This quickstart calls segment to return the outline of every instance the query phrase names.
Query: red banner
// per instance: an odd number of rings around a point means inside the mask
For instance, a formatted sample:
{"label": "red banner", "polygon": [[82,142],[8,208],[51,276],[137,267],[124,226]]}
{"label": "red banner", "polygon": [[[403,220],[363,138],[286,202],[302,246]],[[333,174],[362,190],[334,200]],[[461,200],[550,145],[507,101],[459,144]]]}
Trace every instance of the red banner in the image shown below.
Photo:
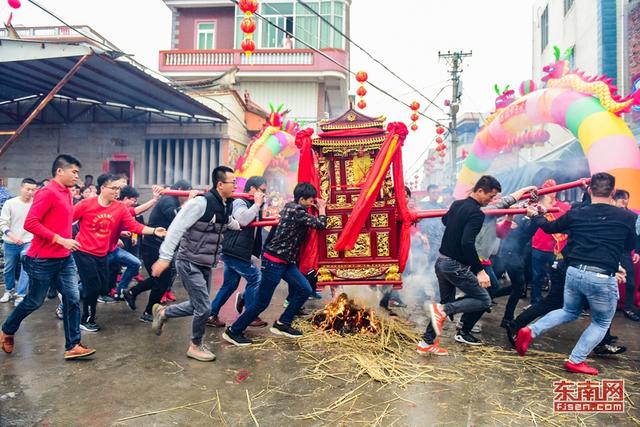
{"label": "red banner", "polygon": [[[297,133],[296,138],[296,145],[300,151],[300,156],[298,170],[298,183],[305,182],[311,183],[316,189],[320,196],[319,175],[313,153],[311,136],[313,135],[313,129],[307,128]],[[299,258],[299,265],[300,271],[304,274],[318,269],[318,231],[309,227],[305,244],[301,247]]]}

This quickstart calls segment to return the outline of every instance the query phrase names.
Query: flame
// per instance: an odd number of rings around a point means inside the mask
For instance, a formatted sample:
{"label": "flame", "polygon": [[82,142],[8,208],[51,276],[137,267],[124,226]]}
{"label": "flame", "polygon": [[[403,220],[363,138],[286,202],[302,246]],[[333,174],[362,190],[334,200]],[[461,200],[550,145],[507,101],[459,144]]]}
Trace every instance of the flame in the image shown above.
{"label": "flame", "polygon": [[379,329],[379,322],[373,311],[364,307],[360,307],[348,298],[347,294],[343,293],[338,296],[336,300],[328,304],[321,310],[315,313],[312,319],[312,323],[317,327],[326,331],[332,331],[342,334],[373,333],[377,333]]}

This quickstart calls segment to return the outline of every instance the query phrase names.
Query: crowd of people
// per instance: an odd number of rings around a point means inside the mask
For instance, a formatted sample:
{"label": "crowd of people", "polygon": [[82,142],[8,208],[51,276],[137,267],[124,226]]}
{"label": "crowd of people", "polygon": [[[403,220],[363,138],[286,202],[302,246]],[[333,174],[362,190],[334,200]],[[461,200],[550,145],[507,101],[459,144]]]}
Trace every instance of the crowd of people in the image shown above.
{"label": "crowd of people", "polygon": [[[221,328],[223,339],[239,347],[253,344],[245,329],[270,325],[259,316],[270,304],[276,287],[283,279],[289,286],[283,314],[269,326],[272,333],[292,338],[303,335],[292,323],[309,297],[317,297],[315,271],[300,271],[298,258],[308,230],[326,228],[326,202],[317,197],[316,188],[307,182],[296,185],[292,200],[281,209],[279,224],[272,228],[264,240],[262,228],[251,224],[262,219],[267,183],[263,176],[250,177],[243,190],[251,199],[232,199],[237,185],[233,170],[221,165],[212,171],[210,191],[199,193],[186,181],[177,181],[170,189],[184,191],[184,196],[162,195],[163,187],[154,186],[152,199],[141,204],[136,189],[128,185],[126,176],[104,173],[95,180],[88,175],[83,186],[77,185],[81,162],[72,156],[62,154],[52,163],[52,179],[43,186],[28,177],[21,182],[20,195],[4,202],[0,216],[0,230],[4,238],[5,290],[0,302],[14,301],[15,307],[2,325],[0,344],[6,353],[11,353],[20,323],[43,304],[47,296],[61,298],[55,314],[65,323],[65,359],[84,358],[96,352],[82,343],[81,332],[96,333],[102,329],[97,320],[97,304],[123,302],[132,310],[137,310],[139,295],[150,290],[140,321],[151,323],[152,330],[159,336],[172,318],[191,316],[192,327],[187,357],[206,362],[216,357],[203,343],[206,326]],[[446,320],[460,314],[453,340],[466,345],[481,345],[479,322],[500,297],[508,297],[501,320],[508,341],[523,357],[533,339],[559,324],[570,322],[588,313],[592,319],[564,366],[571,372],[597,374],[597,369],[584,363],[589,353],[616,354],[625,352],[609,329],[618,301],[618,283],[626,283],[622,306],[627,319],[640,321],[635,309],[634,265],[640,258],[636,253],[637,216],[627,209],[630,193],[615,187],[615,177],[605,173],[594,174],[581,202],[570,205],[551,193],[528,204],[526,215],[486,216],[482,207],[507,208],[519,202],[526,193],[535,194],[536,187],[525,187],[505,196],[495,177],[482,176],[466,199],[454,201],[451,193],[430,185],[421,209],[449,209],[444,218],[420,221],[414,235],[413,255],[422,257],[421,268],[434,269],[438,285],[429,308],[431,320],[417,349],[420,354],[448,355],[440,340]],[[383,286],[380,306],[394,316],[393,307],[406,307],[398,292]],[[229,326],[219,318],[220,309],[234,295],[239,317]],[[210,301],[212,270],[221,258],[224,265],[223,283]],[[189,299],[172,305],[162,305],[175,299],[170,289],[178,275]],[[530,304],[516,317],[517,303],[526,296],[530,284]],[[247,283],[243,293],[236,292],[242,277]],[[145,278],[138,273],[143,263],[149,275]],[[151,210],[144,224],[142,213]],[[551,179],[541,187],[556,185]]]}

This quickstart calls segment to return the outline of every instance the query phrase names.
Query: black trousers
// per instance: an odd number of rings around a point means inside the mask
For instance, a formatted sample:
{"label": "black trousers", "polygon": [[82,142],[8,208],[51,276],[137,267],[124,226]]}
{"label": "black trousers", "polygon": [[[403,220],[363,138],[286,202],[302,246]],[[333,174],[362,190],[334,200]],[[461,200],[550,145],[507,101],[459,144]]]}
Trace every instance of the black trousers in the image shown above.
{"label": "black trousers", "polygon": [[138,296],[140,293],[151,290],[147,304],[145,309],[145,313],[151,314],[153,305],[160,303],[161,299],[164,294],[170,287],[176,276],[176,272],[174,262],[157,278],[151,276],[152,272],[152,265],[159,259],[159,247],[144,245],[142,247],[142,259],[149,276],[148,278],[134,286],[131,291],[134,296]]}
{"label": "black trousers", "polygon": [[501,288],[493,295],[494,298],[504,296],[509,296],[504,313],[503,318],[507,320],[513,320],[516,307],[519,300],[524,290],[525,284],[525,262],[523,258],[520,254],[509,252],[505,252],[504,255],[505,264],[504,266],[509,276],[511,284],[509,286]]}
{"label": "black trousers", "polygon": [[563,307],[564,297],[564,290],[566,273],[567,267],[562,260],[557,263],[556,267],[550,269],[550,278],[551,284],[548,294],[537,303],[532,305],[515,319],[514,324],[516,330],[525,327],[536,319],[552,311]]}
{"label": "black trousers", "polygon": [[73,255],[83,286],[84,299],[83,302],[83,311],[81,321],[84,322],[95,323],[97,300],[99,294],[106,288],[108,269],[107,256],[99,257],[80,251],[75,251]]}

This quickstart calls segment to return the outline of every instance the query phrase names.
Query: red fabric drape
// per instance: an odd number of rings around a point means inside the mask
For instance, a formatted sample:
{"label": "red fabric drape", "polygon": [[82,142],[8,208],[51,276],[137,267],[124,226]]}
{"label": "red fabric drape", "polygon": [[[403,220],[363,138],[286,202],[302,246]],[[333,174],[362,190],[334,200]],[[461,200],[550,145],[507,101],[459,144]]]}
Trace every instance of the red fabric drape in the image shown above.
{"label": "red fabric drape", "polygon": [[[367,178],[361,190],[357,201],[354,207],[351,215],[337,241],[335,247],[336,251],[342,251],[352,249],[378,195],[387,173],[392,163],[396,158],[397,153],[401,153],[401,147],[405,139],[408,132],[406,126],[400,122],[389,123],[387,129],[388,133],[386,138],[367,175]],[[402,175],[402,164],[400,159],[400,165],[399,174]],[[396,181],[395,188],[405,188],[399,187]]]}
{"label": "red fabric drape", "polygon": [[[315,188],[320,195],[319,176],[314,160],[311,137],[314,131],[310,128],[299,131],[296,135],[296,145],[300,152],[298,172],[298,182],[306,182],[311,183]],[[300,251],[299,262],[299,267],[302,273],[306,274],[312,270],[317,270],[318,266],[318,234],[317,230],[309,228],[307,232],[307,236],[306,241]]]}
{"label": "red fabric drape", "polygon": [[410,249],[410,227],[416,222],[417,218],[416,214],[408,209],[408,201],[404,189],[405,186],[403,176],[402,152],[401,148],[396,151],[393,163],[392,171],[394,186],[396,190],[396,206],[401,220],[399,234],[399,246],[398,255],[400,272],[404,271],[407,262]]}

